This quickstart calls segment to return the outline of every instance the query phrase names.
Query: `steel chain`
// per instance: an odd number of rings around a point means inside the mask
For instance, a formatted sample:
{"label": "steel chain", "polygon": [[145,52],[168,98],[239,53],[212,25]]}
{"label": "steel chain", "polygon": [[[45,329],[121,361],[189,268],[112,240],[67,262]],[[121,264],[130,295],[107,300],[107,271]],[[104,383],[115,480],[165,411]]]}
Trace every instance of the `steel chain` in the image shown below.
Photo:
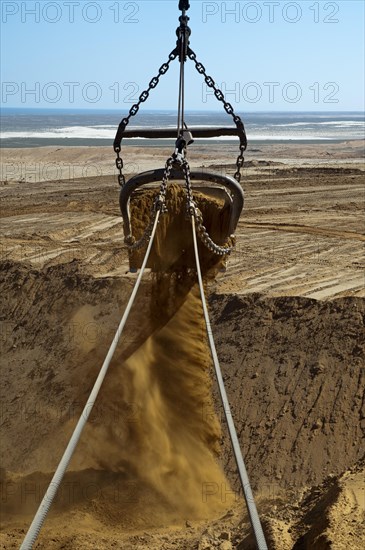
{"label": "steel chain", "polygon": [[116,167],[119,172],[118,177],[118,183],[122,188],[125,184],[125,177],[123,173],[123,161],[120,155],[121,149],[121,142],[123,135],[123,133],[132,117],[136,115],[139,110],[141,103],[143,103],[147,100],[152,89],[156,88],[159,82],[161,76],[165,74],[169,70],[170,64],[178,55],[178,51],[176,47],[169,55],[167,62],[162,64],[158,71],[158,75],[152,78],[147,89],[140,94],[138,102],[131,107],[127,117],[123,118],[119,125],[114,144],[114,150],[117,156],[116,161]]}
{"label": "steel chain", "polygon": [[134,237],[131,235],[124,240],[130,250],[134,250],[142,248],[150,239],[156,216],[159,209],[163,213],[167,212],[166,203],[167,183],[170,176],[171,171],[174,160],[172,156],[166,160],[164,175],[162,181],[160,185],[160,190],[158,195],[156,196],[152,210],[151,209],[150,221],[143,234],[141,238],[136,242],[134,242]]}
{"label": "steel chain", "polygon": [[194,215],[196,222],[196,226],[198,235],[203,244],[212,252],[217,255],[222,256],[232,253],[233,247],[227,244],[220,246],[213,241],[204,225],[201,211],[198,208],[193,196],[190,174],[190,166],[185,158],[181,162],[185,178],[187,195],[187,212],[189,216]]}
{"label": "steel chain", "polygon": [[247,146],[247,140],[243,122],[241,118],[237,115],[234,112],[233,106],[228,102],[225,99],[223,92],[217,87],[215,82],[211,76],[207,75],[204,65],[198,61],[195,52],[188,47],[188,56],[195,64],[198,73],[203,75],[207,85],[214,90],[214,94],[217,99],[223,103],[226,113],[232,116],[233,119],[240,134],[240,152],[236,161],[236,170],[234,177],[239,183],[241,180],[241,171],[244,161],[244,152]]}

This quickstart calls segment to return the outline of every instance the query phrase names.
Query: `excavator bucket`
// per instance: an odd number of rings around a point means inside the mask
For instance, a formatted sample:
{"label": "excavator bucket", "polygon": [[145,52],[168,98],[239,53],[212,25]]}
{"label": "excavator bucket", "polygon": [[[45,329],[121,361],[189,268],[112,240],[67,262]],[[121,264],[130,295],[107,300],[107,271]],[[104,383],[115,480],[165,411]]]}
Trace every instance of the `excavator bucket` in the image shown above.
{"label": "excavator bucket", "polygon": [[[183,172],[172,169],[167,188],[166,201],[167,212],[161,214],[147,266],[154,272],[180,271],[195,267],[191,220],[187,212],[187,199]],[[244,197],[242,187],[233,177],[202,171],[192,171],[190,175],[194,199],[203,216],[203,223],[212,240],[218,245],[233,244],[233,236],[243,207]],[[142,172],[128,180],[120,191],[120,206],[123,219],[124,238],[130,242],[132,238],[137,241],[142,237],[150,221],[155,199],[159,192],[159,185],[164,175],[164,169]],[[205,270],[222,264],[222,257],[209,250],[199,239],[199,255]],[[132,272],[140,268],[144,258],[146,246],[129,250],[129,264]]]}

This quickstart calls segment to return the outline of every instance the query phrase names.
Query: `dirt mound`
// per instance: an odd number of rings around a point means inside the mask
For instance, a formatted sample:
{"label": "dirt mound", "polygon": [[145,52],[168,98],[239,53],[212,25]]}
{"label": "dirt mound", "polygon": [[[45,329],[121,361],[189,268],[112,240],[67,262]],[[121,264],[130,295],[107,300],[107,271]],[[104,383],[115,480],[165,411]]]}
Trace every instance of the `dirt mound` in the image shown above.
{"label": "dirt mound", "polygon": [[306,548],[361,548],[364,542],[365,498],[365,483],[364,478],[365,464],[363,460],[352,469],[337,477],[327,479],[323,484],[308,491],[302,499],[302,517],[294,523],[292,531],[297,541],[292,550],[298,550]]}
{"label": "dirt mound", "polygon": [[[254,485],[262,492],[283,488],[287,490],[320,483],[330,474],[338,475],[358,461],[365,453],[365,412],[364,389],[365,342],[364,335],[365,300],[361,298],[340,298],[326,303],[300,297],[265,298],[259,295],[244,296],[212,295],[211,302],[216,339],[229,397],[232,402],[234,418],[240,429],[240,441]],[[235,466],[226,437],[224,451],[225,469],[234,480]]]}
{"label": "dirt mound", "polygon": [[[226,435],[222,440],[210,396],[207,356],[199,304],[192,282],[161,278],[152,285],[147,279],[143,285],[121,348],[114,360],[99,399],[53,509],[40,538],[40,548],[76,548],[109,547],[123,539],[123,548],[192,548],[209,543],[218,548],[228,533],[235,548],[251,548],[252,540],[237,485],[236,471]],[[303,298],[266,298],[259,295],[245,297],[214,295],[210,298],[214,331],[228,393],[248,470],[254,485],[263,522],[272,548],[345,548],[338,541],[345,540],[351,524],[352,548],[361,548],[361,485],[363,466],[359,461],[364,453],[364,350],[362,334],[365,310],[364,300],[349,297],[323,303]],[[79,271],[77,262],[38,272],[24,265],[3,262],[2,312],[6,321],[2,332],[3,360],[2,390],[1,459],[6,471],[2,477],[3,537],[5,548],[17,547],[63,451],[96,376],[130,292],[132,281],[86,277]],[[218,513],[229,505],[233,511],[206,526],[191,519]],[[220,440],[225,471],[236,492],[234,496],[214,457]],[[166,531],[186,519],[194,522],[184,532]],[[340,476],[356,462],[359,470]],[[215,393],[216,410],[222,421],[223,415]],[[143,534],[147,526],[163,529]],[[338,520],[346,514],[345,524]]]}

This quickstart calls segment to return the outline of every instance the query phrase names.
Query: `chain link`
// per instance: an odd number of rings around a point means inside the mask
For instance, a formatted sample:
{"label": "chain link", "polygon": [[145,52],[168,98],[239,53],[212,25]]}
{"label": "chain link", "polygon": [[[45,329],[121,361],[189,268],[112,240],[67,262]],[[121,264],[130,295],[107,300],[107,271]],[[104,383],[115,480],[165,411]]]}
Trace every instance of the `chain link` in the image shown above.
{"label": "chain link", "polygon": [[185,178],[187,197],[187,212],[189,216],[194,215],[196,222],[196,227],[198,235],[203,244],[212,252],[217,255],[222,256],[232,253],[233,247],[226,244],[222,246],[218,245],[213,241],[204,225],[201,211],[198,208],[193,196],[190,174],[190,168],[186,159],[182,159],[181,163]]}
{"label": "chain link", "polygon": [[240,144],[240,152],[237,158],[236,163],[236,167],[237,169],[234,175],[234,177],[239,184],[241,180],[241,169],[244,163],[244,151],[246,150],[246,146]]}
{"label": "chain link", "polygon": [[123,170],[123,161],[121,157],[120,158],[120,153],[119,149],[116,153],[117,155],[116,162],[116,166],[119,172],[118,177],[118,182],[121,187],[123,187],[125,184],[125,177],[122,170]]}
{"label": "chain link", "polygon": [[152,78],[147,89],[140,94],[138,102],[130,108],[128,116],[122,119],[119,125],[114,142],[114,150],[117,156],[116,161],[116,167],[119,172],[118,177],[118,184],[123,187],[125,184],[125,177],[123,174],[123,161],[120,155],[121,149],[121,143],[125,129],[129,123],[130,119],[138,113],[141,104],[147,100],[152,89],[156,88],[159,82],[161,76],[163,76],[169,70],[170,64],[178,55],[178,50],[176,47],[169,55],[167,62],[162,64],[158,71],[158,75]]}
{"label": "chain link", "polygon": [[234,177],[239,183],[241,180],[241,169],[244,162],[244,158],[243,154],[247,147],[247,140],[243,122],[241,118],[237,115],[234,112],[233,106],[228,102],[225,99],[223,92],[217,87],[215,82],[211,76],[207,75],[206,70],[203,64],[197,61],[196,53],[188,47],[188,56],[195,64],[198,73],[203,75],[207,86],[213,89],[216,98],[223,103],[226,113],[232,116],[238,130],[240,139],[240,152],[237,158],[236,165],[236,170]]}

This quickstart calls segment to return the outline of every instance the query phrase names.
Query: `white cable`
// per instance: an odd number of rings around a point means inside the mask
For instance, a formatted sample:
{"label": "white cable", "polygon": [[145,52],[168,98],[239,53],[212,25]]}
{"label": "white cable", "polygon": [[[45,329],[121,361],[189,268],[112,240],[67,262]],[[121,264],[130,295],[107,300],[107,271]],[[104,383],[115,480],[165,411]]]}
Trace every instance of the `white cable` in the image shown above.
{"label": "white cable", "polygon": [[244,495],[258,550],[268,550],[260,520],[255,503],[243,457],[242,454],[225,388],[223,379],[216,350],[205,297],[201,271],[199,257],[197,240],[195,226],[195,218],[193,214],[191,217],[194,247],[198,279],[207,333],[216,376],[232,445]]}
{"label": "white cable", "polygon": [[158,210],[156,216],[148,247],[137,279],[130,298],[113,340],[90,395],[82,413],[62,457],[40,505],[21,545],[20,550],[30,550],[38,536],[64,475],[78,443],[82,432],[89,417],[104,379],[106,375],[112,358],[117,346],[134,301],[145,269],[152,246],[156,230],[159,217],[161,211]]}

